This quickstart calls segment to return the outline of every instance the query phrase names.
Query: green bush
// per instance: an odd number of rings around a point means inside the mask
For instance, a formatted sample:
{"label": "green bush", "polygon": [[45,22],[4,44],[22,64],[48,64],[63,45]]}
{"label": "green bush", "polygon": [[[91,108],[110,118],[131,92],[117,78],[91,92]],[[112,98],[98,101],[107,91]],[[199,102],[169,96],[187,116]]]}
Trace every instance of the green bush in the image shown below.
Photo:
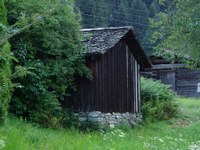
{"label": "green bush", "polygon": [[151,79],[141,78],[141,94],[142,112],[144,120],[149,121],[162,120],[167,119],[171,117],[175,116],[178,110],[175,98],[175,93],[171,90],[169,86],[167,85],[162,84],[160,81],[156,81]]}
{"label": "green bush", "polygon": [[[13,58],[13,56],[10,50],[10,45],[7,41],[5,44],[1,45],[0,46],[0,124],[2,125],[4,122],[7,115],[8,105],[10,101],[11,97],[12,83],[10,77],[11,79],[11,61]],[[5,36],[5,28],[7,21],[7,17],[6,19],[7,13],[7,12],[4,6],[4,2],[2,1],[0,1],[0,37],[0,41],[4,40]]]}
{"label": "green bush", "polygon": [[12,83],[10,78],[11,76],[11,64],[12,56],[10,51],[10,47],[9,43],[7,43],[2,46],[0,46],[0,124],[3,124],[7,115],[8,106],[11,98]]}
{"label": "green bush", "polygon": [[[43,126],[55,127],[65,125],[68,119],[62,117],[67,117],[62,107],[60,102],[62,102],[66,96],[69,96],[71,91],[75,90],[75,84],[74,79],[76,75],[88,75],[88,70],[84,64],[84,59],[85,52],[81,45],[81,40],[79,20],[80,20],[79,15],[75,14],[73,0],[70,1],[66,0],[59,1],[55,0],[50,1],[48,0],[39,1],[29,0],[8,0],[6,4],[8,11],[8,20],[10,25],[14,25],[17,29],[32,23],[32,26],[21,32],[10,40],[13,52],[18,61],[15,64],[29,69],[30,73],[22,77],[15,78],[13,83],[20,83],[21,87],[14,90],[13,96],[11,102],[10,110],[15,114],[33,122],[38,123]],[[39,19],[39,21],[35,21],[35,19]]]}
{"label": "green bush", "polygon": [[97,123],[95,123],[87,119],[86,121],[79,123],[79,130],[83,132],[90,132],[99,131],[102,127]]}

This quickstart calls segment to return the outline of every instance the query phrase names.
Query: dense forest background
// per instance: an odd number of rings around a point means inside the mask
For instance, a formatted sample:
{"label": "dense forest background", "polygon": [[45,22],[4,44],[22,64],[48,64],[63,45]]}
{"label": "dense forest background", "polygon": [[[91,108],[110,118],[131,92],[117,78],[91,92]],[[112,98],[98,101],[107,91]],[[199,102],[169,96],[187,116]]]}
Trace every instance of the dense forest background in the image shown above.
{"label": "dense forest background", "polygon": [[149,55],[151,55],[152,51],[152,47],[151,49],[152,44],[146,40],[148,38],[149,34],[150,31],[148,31],[149,23],[149,18],[154,18],[155,15],[160,12],[164,12],[171,2],[173,0],[167,0],[164,2],[157,0],[77,0],[76,6],[80,9],[80,12],[82,16],[82,24],[83,28],[105,27],[129,26],[133,26],[134,29],[137,34],[138,38],[142,44],[142,45],[148,54]]}

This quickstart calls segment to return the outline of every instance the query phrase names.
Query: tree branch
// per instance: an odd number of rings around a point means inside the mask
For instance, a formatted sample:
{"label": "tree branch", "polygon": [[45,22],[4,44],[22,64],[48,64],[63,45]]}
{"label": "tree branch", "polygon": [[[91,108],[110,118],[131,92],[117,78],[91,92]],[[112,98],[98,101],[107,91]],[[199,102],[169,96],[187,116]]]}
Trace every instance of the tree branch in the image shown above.
{"label": "tree branch", "polygon": [[[8,32],[7,35],[5,37],[4,36],[2,40],[0,40],[0,46],[1,46],[6,43],[6,41],[13,37],[14,36],[29,28],[33,25],[40,21],[41,19],[42,18],[49,15],[50,14],[56,9],[56,5],[55,7],[51,9],[47,12],[43,13],[43,14],[36,17],[37,18],[33,20],[33,22],[25,26],[11,34],[9,36]],[[14,24],[13,26],[15,26]]]}

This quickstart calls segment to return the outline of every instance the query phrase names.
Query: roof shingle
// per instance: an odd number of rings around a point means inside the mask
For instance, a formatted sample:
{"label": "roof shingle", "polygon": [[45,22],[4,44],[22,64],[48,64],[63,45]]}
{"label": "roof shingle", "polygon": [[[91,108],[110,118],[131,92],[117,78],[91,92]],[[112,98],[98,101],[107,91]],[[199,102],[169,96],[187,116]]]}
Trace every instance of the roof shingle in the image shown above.
{"label": "roof shingle", "polygon": [[87,49],[87,54],[91,55],[102,54],[103,54],[108,50],[113,47],[123,38],[125,38],[133,54],[141,65],[146,68],[147,66],[147,68],[151,67],[151,63],[149,59],[146,55],[144,51],[140,45],[137,39],[136,40],[136,35],[131,26],[126,26],[124,27],[114,27],[102,28],[82,29],[82,30],[84,37],[83,43]]}
{"label": "roof shingle", "polygon": [[84,36],[84,40],[83,43],[87,48],[87,53],[92,54],[102,54],[106,52],[106,50],[110,49],[111,48],[133,27],[111,27],[109,28],[101,28],[87,29],[83,29],[82,31]]}

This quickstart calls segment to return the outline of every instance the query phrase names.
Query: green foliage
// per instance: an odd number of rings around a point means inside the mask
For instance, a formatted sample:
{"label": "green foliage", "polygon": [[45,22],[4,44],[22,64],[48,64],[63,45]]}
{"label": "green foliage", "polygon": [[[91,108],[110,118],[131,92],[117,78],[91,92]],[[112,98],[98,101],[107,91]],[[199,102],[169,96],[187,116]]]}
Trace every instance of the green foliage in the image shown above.
{"label": "green foliage", "polygon": [[106,0],[100,0],[96,1],[92,0],[77,0],[77,5],[80,9],[81,13],[83,17],[82,23],[84,27],[89,27],[87,28],[96,27],[100,27],[107,26],[108,24],[108,20],[103,18],[105,17],[103,16],[108,16],[108,7],[106,4],[105,6]]}
{"label": "green foliage", "polygon": [[[18,68],[16,74],[20,74],[20,77],[16,77],[12,80],[16,83],[20,83],[21,87],[15,89],[10,108],[11,112],[22,117],[45,126],[55,127],[59,126],[66,125],[65,113],[61,106],[60,102],[63,101],[66,96],[70,96],[71,91],[75,90],[75,86],[74,79],[76,75],[86,76],[90,77],[89,71],[84,64],[84,59],[83,59],[85,52],[80,43],[81,39],[79,23],[80,17],[74,13],[74,9],[73,1],[60,1],[52,0],[54,1],[45,0],[41,2],[40,1],[26,0],[28,1],[20,0],[8,0],[6,4],[8,11],[8,18],[10,25],[15,25],[15,27],[21,27],[28,24],[31,24],[34,19],[39,16],[40,17],[40,21],[34,24],[11,39],[12,50],[18,61],[14,64],[17,66],[22,66],[25,70]],[[24,73],[27,69],[30,73]],[[46,14],[41,16],[41,14]]]}
{"label": "green foliage", "polygon": [[169,86],[161,84],[160,81],[155,81],[151,79],[147,79],[143,78],[141,80],[141,93],[142,109],[142,113],[145,120],[149,121],[162,120],[167,119],[175,115],[176,115],[177,111],[178,111],[177,106],[175,99],[175,95],[171,89],[170,90]]}
{"label": "green foliage", "polygon": [[160,10],[160,8],[158,0],[154,0],[151,5],[149,9],[150,16],[151,18],[155,16]]}
{"label": "green foliage", "polygon": [[[143,38],[148,25],[149,9],[146,4],[148,2],[144,2],[140,0],[117,0],[119,1],[113,0],[77,0],[76,4],[80,9],[83,18],[82,23],[82,24],[84,28],[102,27],[109,26],[133,26],[135,30],[138,34],[139,39],[142,40]],[[151,5],[152,1],[152,0],[149,2]]]}
{"label": "green foliage", "polygon": [[97,123],[95,123],[87,119],[86,121],[80,123],[79,126],[79,130],[83,132],[93,132],[98,131],[103,128],[104,127],[102,127]]}
{"label": "green foliage", "polygon": [[125,0],[120,1],[122,2],[117,3],[117,6],[116,3],[113,7],[112,4],[113,6],[112,2],[111,5],[112,11],[110,11],[111,20],[109,20],[109,26],[124,26],[128,24],[127,22],[129,21],[129,13],[128,15],[129,10],[127,9],[129,6],[127,1]]}
{"label": "green foliage", "polygon": [[[7,116],[8,105],[10,101],[11,97],[12,84],[11,81],[11,61],[13,58],[13,56],[11,52],[10,51],[10,45],[7,41],[5,44],[1,45],[0,46],[0,124],[2,125],[4,122]],[[4,38],[5,32],[4,26],[6,26],[7,22],[7,17],[6,19],[7,13],[7,12],[4,6],[4,1],[2,0],[0,2],[0,38]]]}
{"label": "green foliage", "polygon": [[[0,11],[1,9],[0,14],[0,22],[1,26],[4,25],[8,24],[7,23],[7,20],[6,15],[7,17],[7,12],[4,5],[4,0],[1,0],[0,3]],[[3,31],[1,27],[0,30],[2,35],[2,31]]]}
{"label": "green foliage", "polygon": [[190,0],[186,1],[176,1],[172,3],[167,13],[160,13],[156,15],[155,19],[151,20],[150,24],[151,26],[151,30],[154,31],[152,34],[151,42],[157,45],[155,48],[155,54],[161,56],[163,56],[163,52],[166,59],[174,60],[177,57],[183,62],[187,63],[194,66],[198,66],[200,63],[200,58],[199,60],[200,54],[199,47],[200,43],[200,39],[199,35],[200,33],[200,29],[199,14],[200,4],[198,0]]}
{"label": "green foliage", "polygon": [[12,84],[11,81],[10,76],[11,78],[11,65],[12,55],[10,51],[10,47],[9,43],[7,43],[0,47],[0,124],[3,124],[7,115],[8,105],[10,101],[11,97]]}

